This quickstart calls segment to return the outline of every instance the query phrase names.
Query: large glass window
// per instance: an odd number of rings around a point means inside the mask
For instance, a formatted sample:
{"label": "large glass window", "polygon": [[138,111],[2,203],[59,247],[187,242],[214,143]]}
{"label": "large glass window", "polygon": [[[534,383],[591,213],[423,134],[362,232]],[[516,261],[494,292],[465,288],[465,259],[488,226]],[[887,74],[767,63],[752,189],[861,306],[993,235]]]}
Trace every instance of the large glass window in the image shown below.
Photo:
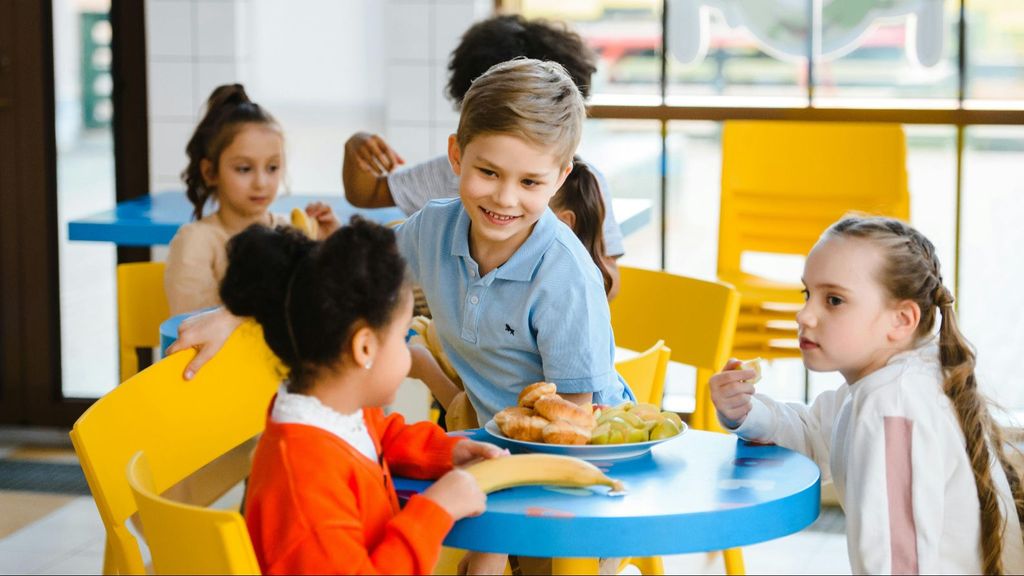
{"label": "large glass window", "polygon": [[994,101],[1011,108],[1024,108],[1024,8],[1024,4],[1016,0],[971,0],[965,4],[968,31],[967,88],[967,97],[990,102],[977,102],[979,106],[992,106]]}
{"label": "large glass window", "polygon": [[1024,343],[1024,309],[1017,295],[1024,280],[1024,268],[1021,264],[1020,248],[1024,243],[1024,229],[1020,224],[1024,210],[1024,180],[1020,177],[1024,162],[1024,127],[976,126],[967,129],[964,178],[963,229],[960,250],[961,274],[959,304],[962,331],[978,350],[978,379],[983,390],[1005,407],[1019,410],[1024,408],[1024,389],[1016,376]]}
{"label": "large glass window", "polygon": [[636,102],[636,98],[654,97],[659,94],[661,52],[662,48],[661,5],[660,0],[625,0],[554,2],[547,0],[520,0],[518,9],[524,16],[565,22],[581,35],[587,43],[599,55],[598,68],[592,83],[592,98],[597,101],[616,102]]}
{"label": "large glass window", "polygon": [[[960,315],[965,334],[979,347],[979,374],[987,391],[1010,409],[1024,409],[1024,392],[1004,375],[1014,373],[1014,353],[1024,341],[1024,308],[1013,303],[996,308],[1015,277],[1016,222],[1024,215],[1024,189],[1018,184],[1024,149],[1024,3],[1013,0],[673,0],[575,0],[569,3],[509,0],[500,3],[530,16],[568,21],[602,56],[583,147],[597,167],[612,174],[614,195],[651,198],[656,222],[627,239],[625,265],[663,266],[669,271],[704,278],[715,277],[721,161],[720,121],[734,119],[878,122],[901,123],[906,135],[912,223],[934,241],[948,286],[959,288]],[[800,361],[774,361],[759,388],[787,399],[810,399],[840,383],[836,375],[804,375]],[[751,263],[753,271],[796,280],[802,267],[802,258],[767,257]],[[692,388],[674,385],[671,372],[666,394],[692,395]],[[629,49],[608,51],[608,37]],[[665,398],[672,407],[693,404],[678,398]]]}

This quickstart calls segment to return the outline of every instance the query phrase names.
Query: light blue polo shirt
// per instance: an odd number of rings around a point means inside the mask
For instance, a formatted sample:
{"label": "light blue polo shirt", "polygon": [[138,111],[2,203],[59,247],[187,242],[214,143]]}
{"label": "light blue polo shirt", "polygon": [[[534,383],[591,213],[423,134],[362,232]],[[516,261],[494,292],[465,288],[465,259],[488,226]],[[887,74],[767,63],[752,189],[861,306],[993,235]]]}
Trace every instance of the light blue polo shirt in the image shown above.
{"label": "light blue polo shirt", "polygon": [[614,405],[634,398],[614,367],[614,343],[608,304],[600,272],[577,237],[548,209],[538,221],[526,242],[502,265],[482,277],[469,249],[470,220],[459,199],[432,200],[397,229],[399,248],[426,297],[445,352],[462,379],[481,426],[497,412],[517,403],[519,392],[527,385],[543,380],[555,383],[560,393],[594,393],[594,403]]}

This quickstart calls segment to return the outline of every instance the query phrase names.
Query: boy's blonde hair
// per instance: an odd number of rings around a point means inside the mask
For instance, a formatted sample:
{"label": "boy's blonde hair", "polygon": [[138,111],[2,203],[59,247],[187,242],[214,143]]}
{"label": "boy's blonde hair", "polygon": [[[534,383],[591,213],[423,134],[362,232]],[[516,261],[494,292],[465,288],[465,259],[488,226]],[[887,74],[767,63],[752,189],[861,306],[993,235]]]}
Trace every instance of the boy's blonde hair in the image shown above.
{"label": "boy's blonde hair", "polygon": [[561,165],[568,165],[581,139],[583,121],[586,115],[585,105],[579,90],[563,67],[558,63],[533,59],[519,58],[495,65],[473,82],[463,100],[456,137],[459,148],[463,150],[476,137],[482,134],[497,133],[514,135],[536,145],[552,148]]}

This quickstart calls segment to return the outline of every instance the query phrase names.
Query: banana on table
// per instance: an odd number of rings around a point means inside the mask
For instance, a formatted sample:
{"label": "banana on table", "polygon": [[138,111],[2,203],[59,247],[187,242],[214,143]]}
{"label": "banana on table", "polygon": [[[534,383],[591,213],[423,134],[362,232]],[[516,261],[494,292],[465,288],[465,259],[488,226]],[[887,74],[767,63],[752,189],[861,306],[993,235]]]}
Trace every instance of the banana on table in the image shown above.
{"label": "banana on table", "polygon": [[612,495],[624,494],[625,486],[619,481],[609,478],[594,465],[578,458],[548,454],[519,454],[480,461],[465,468],[476,480],[482,491],[489,493],[516,486],[537,485],[545,485],[567,487],[585,487],[598,485],[609,486],[612,490],[607,494]]}

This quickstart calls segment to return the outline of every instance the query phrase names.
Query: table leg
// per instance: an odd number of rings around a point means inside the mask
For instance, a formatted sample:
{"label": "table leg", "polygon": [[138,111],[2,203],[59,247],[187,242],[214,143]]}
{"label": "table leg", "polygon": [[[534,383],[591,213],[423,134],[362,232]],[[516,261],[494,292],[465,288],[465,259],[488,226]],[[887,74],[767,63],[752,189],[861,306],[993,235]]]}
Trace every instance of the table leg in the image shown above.
{"label": "table leg", "polygon": [[554,558],[552,561],[552,576],[577,575],[591,575],[598,574],[599,570],[599,562],[597,558]]}
{"label": "table leg", "polygon": [[732,576],[741,576],[745,575],[745,570],[744,561],[741,548],[734,548],[732,549],[724,550],[723,554],[726,570],[726,574]]}

